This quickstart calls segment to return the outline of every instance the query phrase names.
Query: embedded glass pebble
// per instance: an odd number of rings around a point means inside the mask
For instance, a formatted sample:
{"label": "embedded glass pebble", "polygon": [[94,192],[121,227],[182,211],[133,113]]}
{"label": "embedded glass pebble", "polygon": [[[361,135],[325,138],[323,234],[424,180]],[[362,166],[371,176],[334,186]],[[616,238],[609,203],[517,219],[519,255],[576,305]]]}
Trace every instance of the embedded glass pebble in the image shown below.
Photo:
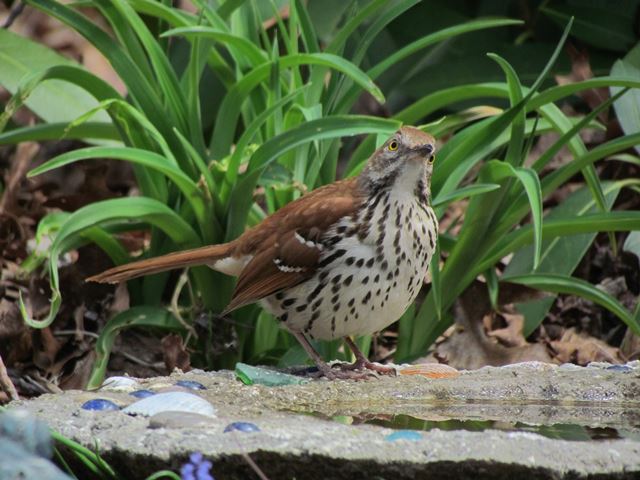
{"label": "embedded glass pebble", "polygon": [[138,384],[137,380],[130,377],[120,376],[113,376],[104,380],[104,381],[100,388],[101,390],[122,391],[133,390]]}
{"label": "embedded glass pebble", "polygon": [[633,370],[630,366],[626,365],[622,365],[616,364],[617,365],[613,365],[606,367],[606,370],[611,371],[613,371],[625,373],[631,372]]}
{"label": "embedded glass pebble", "polygon": [[420,432],[413,430],[398,430],[384,437],[385,440],[391,442],[401,440],[418,441],[422,439],[422,435]]}
{"label": "embedded glass pebble", "polygon": [[415,375],[433,379],[448,378],[454,378],[460,376],[460,372],[456,369],[445,364],[433,363],[422,363],[424,364],[408,365],[404,365],[396,369],[399,375]]}
{"label": "embedded glass pebble", "polygon": [[98,398],[87,401],[82,404],[81,408],[86,410],[99,411],[113,411],[120,410],[119,406],[110,400]]}
{"label": "embedded glass pebble", "polygon": [[199,382],[191,380],[180,380],[176,382],[176,385],[179,386],[190,389],[197,390],[206,390],[205,386]]}
{"label": "embedded glass pebble", "polygon": [[190,412],[212,417],[215,416],[215,408],[206,400],[194,394],[180,391],[167,392],[159,393],[137,401],[123,409],[123,412],[130,415],[152,416],[162,412],[172,411],[175,412]]}
{"label": "embedded glass pebble", "polygon": [[265,368],[257,367],[238,362],[236,365],[235,372],[237,378],[247,385],[251,385],[258,384],[268,386],[279,386],[308,383],[308,380],[297,376],[288,374]]}
{"label": "embedded glass pebble", "polygon": [[562,363],[558,368],[566,370],[579,370],[585,368],[581,366],[571,363]]}
{"label": "embedded glass pebble", "polygon": [[129,393],[130,396],[141,399],[149,397],[156,394],[157,393],[149,390],[143,389],[141,390],[137,390]]}
{"label": "embedded glass pebble", "polygon": [[192,428],[213,427],[215,421],[211,416],[207,416],[196,413],[187,412],[165,411],[154,415],[149,418],[149,428],[169,428],[173,429]]}
{"label": "embedded glass pebble", "polygon": [[224,428],[224,433],[236,430],[244,433],[255,432],[260,431],[259,427],[253,423],[247,422],[232,422]]}

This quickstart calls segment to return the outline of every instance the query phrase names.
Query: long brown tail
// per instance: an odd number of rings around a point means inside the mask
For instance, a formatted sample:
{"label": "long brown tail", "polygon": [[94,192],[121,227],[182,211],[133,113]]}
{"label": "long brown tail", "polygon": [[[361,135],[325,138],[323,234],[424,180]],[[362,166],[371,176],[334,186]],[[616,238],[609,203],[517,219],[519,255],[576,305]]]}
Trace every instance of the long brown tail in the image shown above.
{"label": "long brown tail", "polygon": [[112,268],[101,273],[87,278],[87,281],[91,281],[103,283],[117,283],[145,275],[152,274],[174,269],[197,265],[212,264],[217,260],[228,255],[232,247],[232,243],[207,246],[189,250],[172,253],[157,257],[134,262]]}

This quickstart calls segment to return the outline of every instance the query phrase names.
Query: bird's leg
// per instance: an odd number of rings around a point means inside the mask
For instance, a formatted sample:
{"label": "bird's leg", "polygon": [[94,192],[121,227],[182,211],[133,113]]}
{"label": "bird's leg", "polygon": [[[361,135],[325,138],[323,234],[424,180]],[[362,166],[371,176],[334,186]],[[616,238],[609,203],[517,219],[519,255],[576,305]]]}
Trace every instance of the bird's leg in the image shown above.
{"label": "bird's leg", "polygon": [[309,356],[314,362],[318,368],[321,375],[331,380],[336,379],[353,379],[357,380],[366,379],[367,375],[354,371],[338,370],[332,369],[332,367],[324,361],[305,336],[300,332],[290,331],[296,339],[297,339]]}
{"label": "bird's leg", "polygon": [[356,370],[360,370],[364,369],[387,375],[396,375],[396,370],[392,367],[388,367],[375,363],[369,361],[351,338],[347,336],[343,339],[356,358],[355,363],[342,367],[344,368]]}
{"label": "bird's leg", "polygon": [[289,330],[299,342],[302,346],[309,356],[314,362],[320,371],[327,377],[327,372],[331,372],[331,367],[324,361],[303,333]]}

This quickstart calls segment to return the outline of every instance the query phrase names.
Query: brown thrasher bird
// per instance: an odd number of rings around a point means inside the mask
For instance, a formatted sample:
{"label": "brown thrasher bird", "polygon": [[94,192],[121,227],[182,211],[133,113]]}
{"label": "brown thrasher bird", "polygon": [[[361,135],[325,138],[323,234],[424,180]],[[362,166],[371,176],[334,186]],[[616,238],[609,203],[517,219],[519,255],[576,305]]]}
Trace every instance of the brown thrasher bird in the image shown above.
{"label": "brown thrasher bird", "polygon": [[[206,265],[218,271],[239,277],[233,296],[225,312],[259,301],[271,313],[296,337],[325,376],[331,378],[359,378],[356,370],[364,369],[393,374],[393,369],[369,362],[351,339],[351,335],[366,335],[380,330],[399,319],[416,297],[424,280],[435,247],[438,228],[437,219],[429,203],[435,144],[433,137],[415,128],[406,126],[400,129],[373,154],[359,176],[335,182],[315,190],[288,204],[233,241],[169,254],[116,267],[88,279],[92,281],[115,283],[143,275],[194,265]],[[331,367],[320,358],[307,338],[327,340],[343,338],[356,357],[355,364],[336,369]]]}

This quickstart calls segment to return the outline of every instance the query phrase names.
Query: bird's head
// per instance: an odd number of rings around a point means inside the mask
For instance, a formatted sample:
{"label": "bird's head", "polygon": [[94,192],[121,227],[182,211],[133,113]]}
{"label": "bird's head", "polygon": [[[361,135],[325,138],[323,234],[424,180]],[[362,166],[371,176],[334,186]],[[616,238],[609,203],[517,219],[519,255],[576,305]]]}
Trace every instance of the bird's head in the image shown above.
{"label": "bird's head", "polygon": [[359,182],[361,187],[370,193],[389,188],[393,189],[397,188],[408,192],[416,192],[421,189],[428,197],[430,192],[430,184],[435,156],[435,139],[430,135],[414,127],[404,126],[396,132],[379,148],[374,152],[360,175]]}

